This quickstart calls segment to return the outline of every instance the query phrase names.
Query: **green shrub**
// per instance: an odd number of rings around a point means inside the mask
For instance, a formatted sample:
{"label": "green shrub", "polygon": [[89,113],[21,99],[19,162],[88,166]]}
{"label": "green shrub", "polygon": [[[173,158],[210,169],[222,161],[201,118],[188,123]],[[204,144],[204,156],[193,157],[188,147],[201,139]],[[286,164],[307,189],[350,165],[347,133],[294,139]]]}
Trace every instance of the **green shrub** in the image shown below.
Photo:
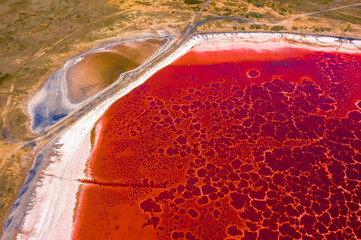
{"label": "green shrub", "polygon": [[275,31],[279,31],[287,29],[283,26],[274,26],[270,28],[272,29],[270,30]]}

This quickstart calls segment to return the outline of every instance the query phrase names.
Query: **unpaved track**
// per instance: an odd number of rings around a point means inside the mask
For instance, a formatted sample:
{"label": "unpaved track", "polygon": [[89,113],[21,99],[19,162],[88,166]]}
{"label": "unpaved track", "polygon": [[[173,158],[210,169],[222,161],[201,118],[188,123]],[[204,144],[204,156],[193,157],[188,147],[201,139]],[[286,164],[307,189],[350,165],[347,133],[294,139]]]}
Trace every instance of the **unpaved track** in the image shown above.
{"label": "unpaved track", "polygon": [[7,99],[6,105],[5,106],[3,110],[1,116],[2,114],[2,120],[5,127],[5,120],[6,120],[5,118],[6,114],[8,111],[10,107],[11,102],[15,83],[15,79],[13,79],[12,84],[9,90],[9,92],[7,92],[9,95]]}
{"label": "unpaved track", "polygon": [[136,10],[129,10],[127,11],[120,11],[110,15],[106,16],[103,17],[93,21],[78,29],[66,36],[62,38],[50,46],[45,48],[40,49],[37,53],[34,54],[33,59],[34,60],[38,59],[41,56],[54,47],[66,39],[70,37],[88,27],[96,23],[108,18],[122,14],[128,13],[134,11],[138,11]]}
{"label": "unpaved track", "polygon": [[361,3],[357,3],[355,4],[351,4],[338,7],[330,8],[331,9],[320,10],[308,13],[298,14],[286,19],[282,20],[277,23],[282,24],[295,20],[296,18],[300,18],[309,16],[313,15],[327,12],[341,9],[346,8],[354,7],[359,6],[361,6]]}

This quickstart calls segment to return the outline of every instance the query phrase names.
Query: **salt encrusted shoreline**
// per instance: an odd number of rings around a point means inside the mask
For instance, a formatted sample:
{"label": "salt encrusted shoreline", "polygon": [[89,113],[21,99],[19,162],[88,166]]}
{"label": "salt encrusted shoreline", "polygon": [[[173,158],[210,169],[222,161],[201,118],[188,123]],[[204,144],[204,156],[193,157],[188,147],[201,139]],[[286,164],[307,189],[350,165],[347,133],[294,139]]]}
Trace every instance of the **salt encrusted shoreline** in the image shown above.
{"label": "salt encrusted shoreline", "polygon": [[[67,83],[66,79],[67,71],[73,66],[85,58],[86,55],[97,52],[113,51],[108,49],[114,45],[145,41],[149,39],[159,38],[160,39],[168,39],[168,41],[152,56],[145,62],[138,67],[128,72],[133,72],[140,68],[165,48],[166,48],[173,39],[169,35],[165,35],[155,36],[151,35],[138,37],[126,40],[120,40],[106,43],[72,57],[65,63],[63,68],[53,73],[46,81],[44,86],[29,102],[27,106],[28,113],[31,121],[31,130],[36,133],[40,133],[55,124],[59,119],[72,113],[84,105],[103,93],[109,88],[119,83],[124,73],[119,76],[118,80],[95,95],[79,103],[72,104],[68,99]],[[42,119],[37,123],[37,119]],[[57,120],[53,120],[54,117]]]}
{"label": "salt encrusted shoreline", "polygon": [[[310,50],[332,51],[347,52],[353,53],[357,51],[361,52],[361,40],[357,39],[348,39],[336,37],[324,36],[318,36],[283,33],[275,33],[249,32],[247,33],[228,33],[206,34],[199,34],[194,37],[197,41],[196,46],[194,46],[192,50],[197,51],[218,51],[223,50],[252,49],[256,51],[261,51],[267,49],[276,48],[280,47],[280,42],[283,47],[287,47],[292,46],[292,48],[306,48]],[[213,41],[217,41],[216,45]]]}
{"label": "salt encrusted shoreline", "polygon": [[[175,60],[189,51],[211,51],[241,49],[269,50],[281,47],[304,48],[322,51],[335,51],[355,53],[360,53],[361,40],[347,40],[331,37],[321,37],[274,33],[222,33],[220,34],[197,34],[162,61],[136,80],[110,98],[103,102],[76,122],[56,139],[53,144],[59,146],[57,150],[59,155],[52,158],[47,166],[42,172],[31,200],[31,206],[27,210],[17,235],[17,239],[71,239],[73,228],[73,212],[76,205],[76,195],[80,184],[78,179],[85,179],[84,169],[91,152],[90,139],[90,133],[93,127],[112,103],[143,83],[159,70],[170,64]],[[103,123],[99,122],[96,127],[94,146],[99,141],[99,133]]]}

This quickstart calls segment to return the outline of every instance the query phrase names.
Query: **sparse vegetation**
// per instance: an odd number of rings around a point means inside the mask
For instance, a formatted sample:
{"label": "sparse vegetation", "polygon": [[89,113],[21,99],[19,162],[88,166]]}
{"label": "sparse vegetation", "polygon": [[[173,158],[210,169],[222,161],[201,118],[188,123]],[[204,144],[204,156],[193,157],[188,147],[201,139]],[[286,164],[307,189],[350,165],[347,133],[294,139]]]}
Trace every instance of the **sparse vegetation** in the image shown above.
{"label": "sparse vegetation", "polygon": [[261,25],[257,25],[253,24],[252,26],[251,24],[249,28],[252,30],[257,30],[262,29],[262,26]]}
{"label": "sparse vegetation", "polygon": [[4,75],[1,71],[0,74],[0,87],[2,84],[3,83],[11,78],[11,74],[7,73],[4,73]]}
{"label": "sparse vegetation", "polygon": [[203,3],[203,1],[195,0],[184,0],[184,3],[187,4],[198,4]]}
{"label": "sparse vegetation", "polygon": [[279,31],[287,29],[283,26],[274,26],[270,28],[272,29],[270,30],[275,31]]}
{"label": "sparse vegetation", "polygon": [[248,17],[257,18],[261,18],[262,16],[262,14],[254,12],[249,12],[251,13],[246,14],[247,19]]}
{"label": "sparse vegetation", "polygon": [[[30,157],[28,151],[29,149],[24,148],[20,148],[21,145],[17,144],[4,143],[0,143],[0,149],[4,150],[7,149],[9,154],[5,155],[2,155],[0,159],[0,212],[0,216],[4,216],[7,212],[11,206],[12,202],[16,195],[16,192],[20,186],[18,184],[26,173],[27,169],[31,165]],[[6,161],[7,157],[10,161]]]}

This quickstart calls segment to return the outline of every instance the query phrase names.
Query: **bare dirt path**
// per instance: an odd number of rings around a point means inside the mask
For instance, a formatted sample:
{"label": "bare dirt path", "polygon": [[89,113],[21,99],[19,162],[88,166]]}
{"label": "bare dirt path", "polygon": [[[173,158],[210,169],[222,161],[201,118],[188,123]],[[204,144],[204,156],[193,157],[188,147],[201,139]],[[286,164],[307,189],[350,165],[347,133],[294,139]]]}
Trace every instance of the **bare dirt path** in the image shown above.
{"label": "bare dirt path", "polygon": [[3,123],[5,126],[5,119],[6,121],[5,117],[7,112],[8,112],[12,99],[15,82],[15,79],[14,79],[10,88],[8,92],[7,92],[9,95],[7,99],[6,105],[5,106],[1,114]]}
{"label": "bare dirt path", "polygon": [[293,21],[294,19],[304,17],[313,15],[327,12],[341,9],[346,8],[352,7],[361,6],[361,3],[357,3],[355,4],[351,4],[338,7],[330,8],[331,9],[320,10],[308,13],[298,14],[286,19],[279,21],[280,24],[283,24],[287,22]]}
{"label": "bare dirt path", "polygon": [[195,12],[190,21],[191,24],[193,24],[196,19],[196,17],[201,16],[203,10],[210,4],[211,0],[207,0],[207,1],[203,3],[200,10],[196,12]]}
{"label": "bare dirt path", "polygon": [[137,11],[135,10],[129,10],[127,11],[120,11],[110,15],[106,16],[103,17],[93,21],[78,29],[66,36],[62,38],[50,46],[45,48],[41,48],[38,52],[34,54],[33,59],[34,60],[38,59],[41,56],[46,52],[54,47],[66,39],[70,37],[95,23],[99,22],[105,19],[110,18],[114,16],[122,14],[133,11]]}

